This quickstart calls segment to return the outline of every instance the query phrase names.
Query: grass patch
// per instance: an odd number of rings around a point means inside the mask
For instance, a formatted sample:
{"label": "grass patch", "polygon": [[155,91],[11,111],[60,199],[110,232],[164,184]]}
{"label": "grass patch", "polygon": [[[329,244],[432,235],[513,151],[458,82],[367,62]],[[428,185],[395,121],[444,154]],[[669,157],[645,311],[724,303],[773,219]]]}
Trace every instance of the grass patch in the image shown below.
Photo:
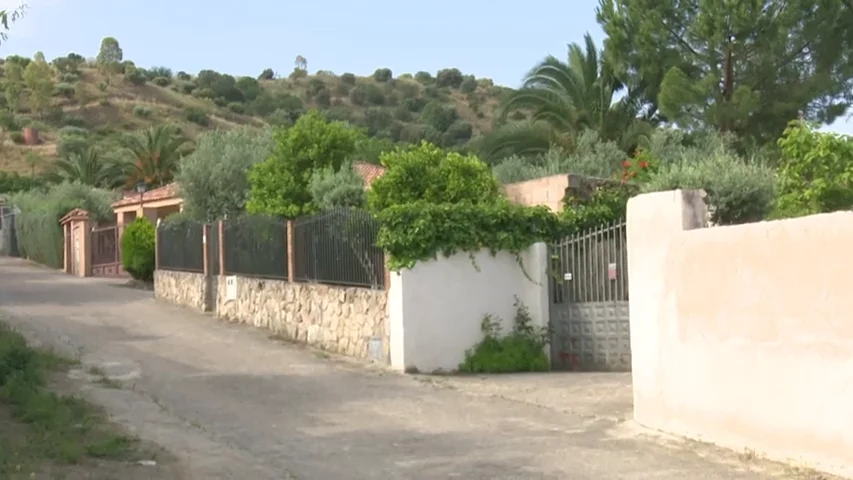
{"label": "grass patch", "polygon": [[81,463],[91,458],[119,460],[131,460],[137,443],[135,439],[116,433],[100,410],[81,399],[72,396],[58,395],[47,388],[47,380],[50,374],[62,371],[77,363],[48,352],[30,348],[22,336],[0,323],[0,433],[0,478],[25,478],[26,473],[37,472],[46,467]]}

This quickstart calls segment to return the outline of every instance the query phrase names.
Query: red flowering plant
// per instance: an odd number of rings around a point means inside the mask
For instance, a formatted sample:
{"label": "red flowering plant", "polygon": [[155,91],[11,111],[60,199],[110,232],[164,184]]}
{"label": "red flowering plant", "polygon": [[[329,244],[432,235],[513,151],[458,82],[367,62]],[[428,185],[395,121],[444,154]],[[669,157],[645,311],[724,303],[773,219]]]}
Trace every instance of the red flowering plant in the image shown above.
{"label": "red flowering plant", "polygon": [[621,179],[622,183],[640,183],[648,181],[654,173],[656,173],[659,167],[658,161],[646,150],[642,149],[638,149],[633,158],[626,160],[622,163],[622,174]]}

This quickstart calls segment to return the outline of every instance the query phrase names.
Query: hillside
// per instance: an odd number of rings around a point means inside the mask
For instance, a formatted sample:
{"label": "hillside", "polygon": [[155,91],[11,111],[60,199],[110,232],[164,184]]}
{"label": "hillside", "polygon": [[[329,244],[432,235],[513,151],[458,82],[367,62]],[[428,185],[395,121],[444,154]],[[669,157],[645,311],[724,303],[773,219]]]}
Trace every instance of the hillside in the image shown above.
{"label": "hillside", "polygon": [[[3,85],[6,95],[0,98],[0,126],[3,130],[0,149],[0,171],[36,173],[50,165],[52,160],[67,151],[72,133],[78,143],[80,137],[107,150],[116,145],[121,135],[140,131],[156,124],[173,123],[190,139],[207,130],[238,126],[289,125],[305,110],[317,108],[332,119],[348,121],[364,128],[370,136],[392,142],[415,142],[426,139],[449,148],[460,147],[490,129],[495,110],[508,89],[493,85],[491,81],[464,75],[456,69],[445,69],[434,76],[424,72],[394,78],[388,69],[379,69],[372,77],[360,77],[350,74],[337,75],[321,71],[309,76],[304,69],[296,68],[287,78],[278,78],[268,69],[259,78],[237,77],[208,70],[192,75],[163,68],[142,69],[127,61],[115,65],[111,70],[74,53],[43,65],[41,81],[26,68],[32,60],[10,56],[3,64]],[[39,145],[25,145],[24,127],[35,127],[39,133]],[[40,89],[47,98],[40,101],[37,93]],[[11,105],[7,98],[17,98],[17,105]],[[48,77],[52,87],[44,86]]]}

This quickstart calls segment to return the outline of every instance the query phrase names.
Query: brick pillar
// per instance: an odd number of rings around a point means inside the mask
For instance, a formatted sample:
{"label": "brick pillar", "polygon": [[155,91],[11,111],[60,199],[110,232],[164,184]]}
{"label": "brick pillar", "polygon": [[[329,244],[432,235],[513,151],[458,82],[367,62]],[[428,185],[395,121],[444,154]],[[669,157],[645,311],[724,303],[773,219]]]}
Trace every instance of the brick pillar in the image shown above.
{"label": "brick pillar", "polygon": [[202,243],[201,247],[203,250],[203,272],[205,277],[211,276],[210,262],[210,258],[208,246],[210,231],[210,224],[204,224],[203,227]]}
{"label": "brick pillar", "polygon": [[224,227],[224,223],[221,219],[217,224],[218,244],[219,267],[219,271],[218,273],[220,276],[225,275],[226,268],[225,263],[225,242]]}
{"label": "brick pillar", "polygon": [[287,243],[286,247],[287,249],[287,261],[288,281],[293,283],[295,274],[295,268],[294,261],[295,257],[294,246],[294,239],[293,235],[294,229],[294,224],[293,220],[288,220],[286,224],[287,233],[286,237]]}

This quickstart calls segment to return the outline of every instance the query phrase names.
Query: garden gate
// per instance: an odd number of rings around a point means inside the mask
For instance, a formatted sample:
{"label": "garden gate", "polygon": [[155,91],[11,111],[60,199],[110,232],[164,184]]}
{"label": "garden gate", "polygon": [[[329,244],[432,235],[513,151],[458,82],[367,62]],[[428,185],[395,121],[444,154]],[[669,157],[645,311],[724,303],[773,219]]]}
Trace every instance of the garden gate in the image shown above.
{"label": "garden gate", "polygon": [[120,249],[119,241],[120,235],[119,226],[93,227],[90,233],[91,251],[91,271],[93,276],[110,277],[123,275],[125,271],[121,268]]}
{"label": "garden gate", "polygon": [[551,261],[550,316],[552,366],[554,370],[607,371],[630,371],[631,365],[628,295],[626,223],[622,220],[568,237],[549,246],[549,256]]}

